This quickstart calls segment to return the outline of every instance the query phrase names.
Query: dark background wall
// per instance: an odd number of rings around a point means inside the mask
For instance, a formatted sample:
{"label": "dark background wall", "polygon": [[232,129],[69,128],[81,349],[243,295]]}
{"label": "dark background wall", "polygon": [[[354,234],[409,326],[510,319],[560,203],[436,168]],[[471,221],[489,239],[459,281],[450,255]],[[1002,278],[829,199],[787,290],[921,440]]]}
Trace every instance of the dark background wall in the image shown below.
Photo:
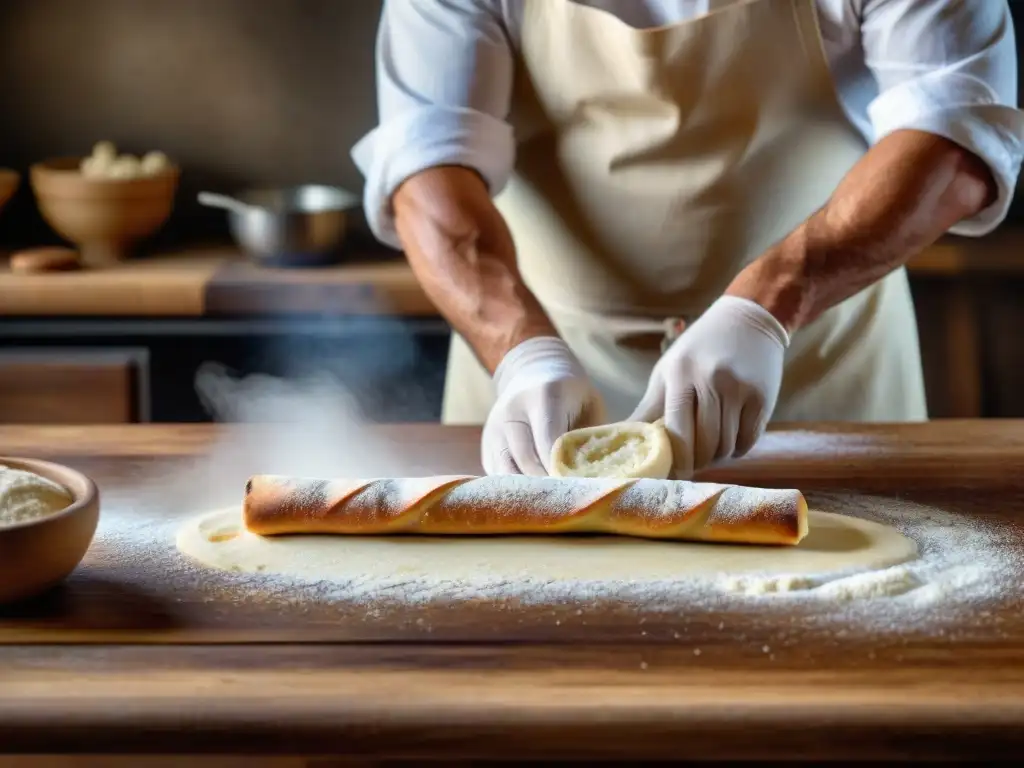
{"label": "dark background wall", "polygon": [[[36,160],[54,155],[87,153],[97,139],[111,139],[126,151],[164,150],[186,169],[180,205],[172,225],[178,230],[205,230],[221,226],[224,216],[195,206],[193,193],[201,188],[228,190],[253,183],[330,182],[361,190],[361,177],[349,158],[349,147],[374,124],[373,49],[380,2],[371,0],[0,0],[0,165],[23,169]],[[26,184],[13,210],[0,221],[0,240],[23,239],[22,228],[31,227],[31,236],[48,234],[35,216]]]}
{"label": "dark background wall", "polygon": [[[187,171],[175,229],[201,232],[221,227],[224,216],[198,208],[192,201],[198,188],[230,189],[250,183],[317,181],[338,183],[359,191],[362,179],[349,158],[349,147],[374,124],[373,51],[380,0],[0,0],[0,165],[24,169],[33,161],[50,155],[87,153],[93,142],[105,137],[136,153],[158,147],[183,164]],[[48,237],[37,220],[25,184],[12,212],[0,221],[0,240]],[[1012,0],[1019,27],[1024,26],[1024,3]],[[1016,205],[1013,219],[1024,222],[1024,205]]]}

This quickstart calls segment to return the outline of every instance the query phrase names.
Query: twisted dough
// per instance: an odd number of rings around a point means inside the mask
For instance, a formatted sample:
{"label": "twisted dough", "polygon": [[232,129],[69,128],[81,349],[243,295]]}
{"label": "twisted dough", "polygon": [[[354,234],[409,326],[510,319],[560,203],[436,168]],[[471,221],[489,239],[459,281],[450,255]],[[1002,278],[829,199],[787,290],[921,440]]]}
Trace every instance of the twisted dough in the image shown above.
{"label": "twisted dough", "polygon": [[334,480],[257,475],[247,482],[242,518],[248,531],[265,536],[285,534],[345,534],[350,535],[419,534],[475,535],[518,534],[603,533],[649,538],[760,544],[796,544],[807,534],[807,505],[800,491],[750,488],[739,486],[652,479],[628,480],[512,476],[451,476],[394,479]]}

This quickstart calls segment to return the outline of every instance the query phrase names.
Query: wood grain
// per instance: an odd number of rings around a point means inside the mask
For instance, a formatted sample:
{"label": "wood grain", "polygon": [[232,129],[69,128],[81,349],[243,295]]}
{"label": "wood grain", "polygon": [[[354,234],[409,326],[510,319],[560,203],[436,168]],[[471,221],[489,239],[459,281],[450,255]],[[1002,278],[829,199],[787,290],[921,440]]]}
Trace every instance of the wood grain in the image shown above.
{"label": "wood grain", "polygon": [[62,350],[50,348],[43,350],[0,351],[0,424],[131,424],[148,417],[147,394],[143,389],[148,361],[144,350],[127,351],[109,350]]}
{"label": "wood grain", "polygon": [[[404,758],[595,758],[652,759],[881,757],[978,758],[1018,755],[1024,736],[1024,594],[1009,595],[999,608],[938,634],[919,632],[844,635],[803,622],[799,615],[726,614],[718,608],[656,615],[629,605],[601,604],[547,606],[467,604],[374,610],[354,606],[266,603],[216,591],[189,591],[139,563],[114,564],[105,571],[83,571],[45,600],[0,611],[0,744],[6,750],[47,752],[304,754]],[[705,479],[795,485],[814,490],[863,489],[936,505],[1002,526],[1008,541],[1024,541],[1024,421],[952,421],[913,425],[810,425],[772,432],[750,457],[705,473]],[[125,502],[128,485],[194,465],[214,439],[257,440],[261,428],[153,427],[0,427],[0,451],[63,459],[95,477],[112,505]],[[379,429],[453,471],[476,471],[478,430],[420,425]]]}
{"label": "wood grain", "polygon": [[121,316],[166,317],[310,315],[386,315],[417,317],[437,316],[436,310],[421,289],[406,262],[394,254],[366,253],[360,261],[316,269],[275,269],[254,265],[232,246],[201,246],[127,261],[106,268],[37,275],[16,274],[8,268],[0,271],[0,316]]}
{"label": "wood grain", "polygon": [[132,259],[107,268],[43,274],[16,274],[5,268],[0,274],[0,316],[76,316],[199,317],[204,315],[207,284],[228,254],[216,251],[191,253],[186,255]]}
{"label": "wood grain", "polygon": [[8,749],[128,752],[242,752],[261,755],[305,753],[414,757],[620,758],[647,759],[886,757],[1008,757],[1024,743],[1019,725],[1024,719],[1023,676],[1004,653],[950,667],[948,660],[891,651],[836,668],[750,659],[740,663],[724,654],[695,657],[689,648],[502,646],[477,647],[413,646],[336,647],[310,645],[208,648],[18,648],[5,651],[5,686],[0,691],[0,740]]}

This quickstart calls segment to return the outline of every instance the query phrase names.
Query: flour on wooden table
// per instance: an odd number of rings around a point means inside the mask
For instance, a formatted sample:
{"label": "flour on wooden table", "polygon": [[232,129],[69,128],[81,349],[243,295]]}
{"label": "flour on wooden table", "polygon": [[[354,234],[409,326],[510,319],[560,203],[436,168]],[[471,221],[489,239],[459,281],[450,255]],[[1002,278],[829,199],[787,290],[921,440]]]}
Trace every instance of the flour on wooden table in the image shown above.
{"label": "flour on wooden table", "polygon": [[[893,529],[870,521],[814,511],[810,513],[812,531],[798,547],[764,547],[723,544],[712,546],[697,543],[608,536],[344,536],[334,535],[260,536],[245,530],[238,506],[191,518],[177,531],[177,547],[186,555],[213,569],[271,574],[314,581],[347,582],[355,575],[381,581],[393,576],[486,588],[493,584],[534,584],[540,588],[567,583],[605,583],[615,580],[638,584],[668,581],[706,581],[718,573],[762,573],[775,568],[808,573],[832,573],[880,567],[906,562],[917,556],[917,544]],[[527,507],[517,519],[531,513]]]}
{"label": "flour on wooden table", "polygon": [[[174,540],[184,521],[196,514],[239,503],[248,476],[268,472],[319,477],[425,476],[451,473],[450,456],[413,456],[407,446],[364,429],[359,415],[339,388],[317,384],[300,389],[264,377],[237,382],[212,369],[198,387],[203,398],[228,420],[261,422],[245,440],[227,433],[189,472],[172,478],[136,477],[137,492],[105,488],[99,530],[78,575],[159,592],[161,598],[209,602],[213,611],[244,603],[270,604],[301,613],[312,606],[338,606],[339,614],[356,605],[364,617],[384,616],[392,608],[492,603],[512,613],[525,606],[563,611],[583,626],[601,606],[628,605],[630,611],[669,618],[679,627],[699,616],[741,642],[754,615],[773,622],[782,643],[788,627],[822,626],[833,638],[856,632],[899,635],[912,631],[944,633],[999,617],[995,608],[1020,599],[1022,571],[1014,527],[894,499],[838,494],[808,493],[810,507],[894,527],[916,544],[918,558],[876,563],[877,570],[821,568],[819,572],[788,573],[778,566],[769,572],[719,573],[696,578],[692,573],[664,571],[638,578],[612,557],[597,578],[537,578],[528,553],[517,571],[498,575],[474,568],[469,551],[453,538],[442,544],[457,567],[444,573],[410,569],[403,572],[385,560],[341,578],[284,577],[263,573],[227,573],[199,566],[178,552]],[[780,454],[812,452],[820,456],[877,455],[878,439],[791,432],[767,434],[754,451]],[[621,545],[605,542],[609,552]]]}
{"label": "flour on wooden table", "polygon": [[817,578],[787,574],[750,577],[736,576],[725,576],[720,582],[726,590],[744,595],[762,595],[781,594],[813,590],[816,597],[825,598],[843,602],[878,597],[893,596],[907,593],[924,585],[914,573],[912,566],[902,564],[885,568],[835,577],[823,576]]}
{"label": "flour on wooden table", "polygon": [[[291,605],[314,604],[362,605],[368,608],[485,601],[518,605],[580,606],[589,609],[602,603],[627,603],[642,611],[687,615],[700,610],[728,616],[729,612],[780,611],[780,617],[791,617],[793,609],[800,609],[801,621],[821,624],[839,622],[844,631],[899,632],[909,628],[957,624],[1020,590],[1021,566],[1015,559],[1012,543],[995,526],[933,508],[891,499],[835,494],[811,494],[811,506],[894,527],[918,544],[919,558],[873,571],[790,574],[780,573],[717,574],[697,578],[681,569],[678,576],[662,573],[634,579],[609,557],[605,575],[598,578],[536,578],[527,558],[519,572],[488,579],[486,562],[476,562],[455,537],[439,542],[459,565],[431,575],[415,562],[403,570],[384,563],[350,571],[345,578],[283,577],[260,573],[225,573],[199,566],[176,551],[175,536],[190,513],[183,510],[155,512],[151,500],[132,509],[131,500],[108,499],[94,545],[84,565],[114,572],[162,573],[170,591],[209,592],[211,600],[284,601]],[[550,546],[551,539],[535,539],[532,546]],[[608,553],[616,547],[608,537]]]}

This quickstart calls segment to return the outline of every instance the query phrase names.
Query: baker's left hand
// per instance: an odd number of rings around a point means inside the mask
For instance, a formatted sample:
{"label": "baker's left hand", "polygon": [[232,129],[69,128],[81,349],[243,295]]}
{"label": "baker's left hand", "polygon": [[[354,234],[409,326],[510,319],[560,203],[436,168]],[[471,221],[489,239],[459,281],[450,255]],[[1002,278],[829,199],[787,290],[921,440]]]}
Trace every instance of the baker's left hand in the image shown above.
{"label": "baker's left hand", "polygon": [[673,444],[675,479],[687,479],[695,471],[718,459],[741,456],[749,451],[763,433],[775,407],[781,384],[784,356],[789,343],[788,333],[778,320],[759,304],[744,298],[724,295],[714,303],[672,343],[653,369],[646,392],[629,420],[650,422],[662,417]]}

